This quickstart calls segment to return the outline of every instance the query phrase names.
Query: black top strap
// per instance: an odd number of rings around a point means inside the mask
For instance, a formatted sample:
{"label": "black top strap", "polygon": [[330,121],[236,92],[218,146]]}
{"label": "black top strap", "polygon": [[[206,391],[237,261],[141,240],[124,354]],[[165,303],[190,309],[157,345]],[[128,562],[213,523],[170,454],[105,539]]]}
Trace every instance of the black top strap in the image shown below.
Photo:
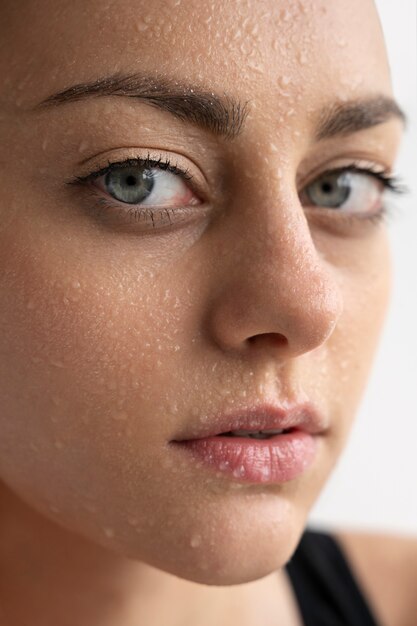
{"label": "black top strap", "polygon": [[306,529],[295,552],[286,567],[299,607],[305,626],[378,626],[377,622],[370,609],[349,566],[346,556],[337,540],[329,534]]}

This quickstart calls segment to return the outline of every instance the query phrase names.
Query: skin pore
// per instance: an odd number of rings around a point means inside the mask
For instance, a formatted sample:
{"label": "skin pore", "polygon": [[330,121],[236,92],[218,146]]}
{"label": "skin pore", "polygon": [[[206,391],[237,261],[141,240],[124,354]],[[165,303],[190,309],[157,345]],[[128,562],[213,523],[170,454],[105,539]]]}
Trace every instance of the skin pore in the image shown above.
{"label": "skin pore", "polygon": [[[283,568],[297,545],[308,515],[344,446],[365,386],[386,310],[390,271],[386,226],[366,217],[357,201],[354,214],[308,205],[304,189],[324,172],[351,166],[391,171],[397,151],[403,124],[387,99],[393,97],[379,22],[372,1],[24,0],[3,2],[0,9],[0,619],[13,626],[208,626],[210,624],[301,624]],[[280,485],[249,485],[197,468],[168,444],[191,428],[212,419],[216,413],[263,402],[287,403],[310,401],[322,418],[322,431],[314,464],[300,477]],[[143,212],[129,221],[127,204],[119,202],[106,193],[103,178],[84,180],[110,163],[139,158],[167,162],[188,173],[189,181],[171,173],[176,192],[170,196],[168,212]],[[195,90],[224,103],[242,116],[231,134],[183,113]],[[363,183],[362,201],[382,185],[371,174],[356,180]],[[108,78],[133,75],[143,97],[134,97],[131,77],[120,91]],[[144,82],[177,112],[143,95]],[[46,98],[84,84],[84,93],[72,91],[41,107]],[[85,84],[109,86],[103,95]]]}

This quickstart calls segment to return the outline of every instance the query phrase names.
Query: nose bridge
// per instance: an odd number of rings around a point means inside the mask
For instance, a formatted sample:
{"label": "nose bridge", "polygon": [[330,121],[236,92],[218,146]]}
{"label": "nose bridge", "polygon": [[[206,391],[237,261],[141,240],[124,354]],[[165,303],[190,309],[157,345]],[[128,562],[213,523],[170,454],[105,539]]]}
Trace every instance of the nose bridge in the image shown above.
{"label": "nose bridge", "polygon": [[256,219],[249,218],[245,234],[234,249],[231,272],[232,281],[224,281],[227,286],[224,295],[224,319],[234,318],[234,343],[263,336],[279,335],[285,339],[286,350],[296,354],[311,350],[324,342],[333,330],[342,309],[341,293],[330,268],[316,248],[306,218],[297,198],[292,204],[281,209],[276,205],[259,212]]}
{"label": "nose bridge", "polygon": [[252,249],[255,257],[247,256],[248,272],[250,272],[251,265],[259,269],[253,276],[262,275],[259,286],[266,296],[269,291],[269,296],[276,300],[276,304],[281,310],[285,307],[289,318],[302,314],[307,317],[310,308],[312,313],[326,310],[334,305],[334,299],[338,292],[337,287],[331,274],[331,270],[317,249],[312,238],[309,225],[300,206],[293,212],[286,210],[281,211],[279,217],[274,217],[268,224],[264,238],[260,235],[258,241],[253,242]]}

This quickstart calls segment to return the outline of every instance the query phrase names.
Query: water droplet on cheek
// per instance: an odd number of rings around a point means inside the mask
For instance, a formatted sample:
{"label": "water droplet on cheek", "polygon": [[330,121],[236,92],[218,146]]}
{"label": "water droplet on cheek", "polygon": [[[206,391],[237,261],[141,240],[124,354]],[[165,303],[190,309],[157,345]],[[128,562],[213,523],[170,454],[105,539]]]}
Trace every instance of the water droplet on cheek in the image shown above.
{"label": "water droplet on cheek", "polygon": [[139,522],[140,523],[138,518],[134,516],[128,516],[127,521],[129,525],[135,528],[139,526]]}
{"label": "water droplet on cheek", "polygon": [[114,530],[113,529],[109,527],[105,527],[103,530],[104,533],[106,537],[110,539],[114,538],[115,534]]}
{"label": "water droplet on cheek", "polygon": [[85,152],[88,148],[89,146],[89,142],[85,139],[81,141],[78,148],[78,152],[81,153]]}
{"label": "water droplet on cheek", "polygon": [[191,547],[194,548],[198,547],[202,543],[202,539],[200,535],[196,534],[191,537],[190,544]]}
{"label": "water droplet on cheek", "polygon": [[139,32],[143,32],[147,30],[149,25],[142,21],[138,21],[136,25],[136,30]]}

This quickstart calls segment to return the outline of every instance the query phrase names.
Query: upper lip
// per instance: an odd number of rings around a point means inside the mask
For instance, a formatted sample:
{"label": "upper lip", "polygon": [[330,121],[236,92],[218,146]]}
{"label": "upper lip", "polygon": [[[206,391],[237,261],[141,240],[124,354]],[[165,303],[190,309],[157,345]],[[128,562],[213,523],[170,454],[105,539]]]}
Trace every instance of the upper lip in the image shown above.
{"label": "upper lip", "polygon": [[202,415],[198,424],[195,424],[173,441],[180,441],[204,438],[217,435],[231,431],[240,430],[254,431],[276,429],[296,429],[312,434],[318,434],[324,431],[328,427],[323,417],[311,402],[287,405],[285,407],[272,403],[259,404],[252,406],[246,406],[239,409],[234,408],[232,412],[220,413],[209,416]]}

